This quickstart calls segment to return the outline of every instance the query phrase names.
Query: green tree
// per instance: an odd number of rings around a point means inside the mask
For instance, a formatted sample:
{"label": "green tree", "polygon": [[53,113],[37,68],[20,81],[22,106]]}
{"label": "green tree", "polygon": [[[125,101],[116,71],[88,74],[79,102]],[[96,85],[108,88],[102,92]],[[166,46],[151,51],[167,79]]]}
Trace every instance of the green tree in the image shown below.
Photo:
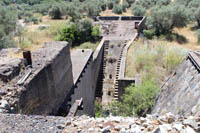
{"label": "green tree", "polygon": [[88,41],[91,40],[92,25],[92,23],[90,19],[85,19],[79,22],[81,23],[77,24],[80,26],[78,27],[80,34],[80,38],[82,42]]}
{"label": "green tree", "polygon": [[112,12],[113,12],[117,14],[122,14],[123,10],[122,6],[117,4],[115,4],[112,10]]}
{"label": "green tree", "polygon": [[61,17],[61,12],[59,7],[57,6],[53,6],[49,11],[49,16],[53,19],[60,19]]}
{"label": "green tree", "polygon": [[133,4],[131,8],[132,12],[132,14],[134,14],[136,16],[144,16],[146,12],[146,9],[139,5],[135,5]]}
{"label": "green tree", "polygon": [[92,28],[92,33],[91,34],[94,40],[97,40],[101,34],[101,33],[100,29],[98,25],[94,26]]}
{"label": "green tree", "polygon": [[157,6],[151,9],[151,14],[147,19],[147,25],[148,29],[154,30],[156,34],[156,35],[165,34],[171,32],[171,30],[175,27],[183,27],[187,25],[188,21],[188,20],[184,6],[178,5],[180,6],[174,5],[172,6],[170,5],[166,6]]}
{"label": "green tree", "polygon": [[150,111],[154,104],[155,97],[158,90],[159,90],[157,85],[153,79],[149,80],[145,79],[140,85],[136,86],[132,85],[126,88],[125,90],[125,94],[123,96],[122,100],[123,100],[122,104],[123,104],[127,107],[126,110],[126,114],[130,116],[135,114],[140,115],[138,116],[144,115]]}
{"label": "green tree", "polygon": [[198,39],[198,43],[200,43],[200,29],[196,31],[196,35]]}
{"label": "green tree", "polygon": [[3,48],[10,47],[14,46],[13,37],[14,33],[15,34],[17,19],[16,9],[12,7],[8,6],[0,6],[0,48]]}
{"label": "green tree", "polygon": [[67,27],[63,29],[61,33],[60,38],[59,40],[64,41],[68,41],[70,44],[71,45],[73,46],[75,42],[79,35],[78,36],[78,31],[77,27],[73,22],[71,25],[65,26]]}

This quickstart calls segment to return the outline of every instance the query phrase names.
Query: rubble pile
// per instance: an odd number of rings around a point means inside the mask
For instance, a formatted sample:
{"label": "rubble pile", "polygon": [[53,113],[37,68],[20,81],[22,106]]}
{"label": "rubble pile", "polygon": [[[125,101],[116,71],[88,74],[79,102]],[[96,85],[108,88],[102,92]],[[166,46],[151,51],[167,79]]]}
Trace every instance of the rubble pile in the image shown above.
{"label": "rubble pile", "polygon": [[66,126],[64,131],[67,133],[70,132],[84,132],[97,133],[95,132],[107,133],[111,132],[112,133],[119,133],[117,132],[124,133],[148,133],[146,132],[155,133],[192,133],[199,132],[200,130],[200,117],[192,117],[194,116],[186,117],[181,116],[177,117],[171,113],[167,113],[168,114],[166,114],[162,116],[151,115],[147,115],[144,119],[144,117],[137,118],[129,117],[116,117],[112,116],[104,118],[93,118],[85,116],[71,118],[66,122]]}

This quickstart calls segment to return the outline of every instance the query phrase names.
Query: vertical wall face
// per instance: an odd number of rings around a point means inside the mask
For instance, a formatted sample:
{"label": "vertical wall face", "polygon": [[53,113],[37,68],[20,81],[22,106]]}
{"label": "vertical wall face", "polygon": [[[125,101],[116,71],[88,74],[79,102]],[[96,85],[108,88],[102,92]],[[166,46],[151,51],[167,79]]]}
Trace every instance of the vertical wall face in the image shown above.
{"label": "vertical wall face", "polygon": [[[92,71],[93,63],[93,52],[92,50],[88,50],[84,49],[86,50],[76,50],[71,53],[72,62],[72,66],[74,82],[74,87],[73,87],[71,92],[70,99],[67,100],[65,105],[69,105],[73,106],[76,102],[74,101],[79,100],[82,98],[83,106],[82,110],[78,109],[74,110],[73,111],[75,115],[80,115],[85,114],[90,116],[94,116],[94,101],[95,95],[94,78],[93,69]],[[69,110],[65,111],[68,112],[68,111]]]}
{"label": "vertical wall face", "polygon": [[[198,70],[195,66],[193,62],[190,58],[188,58],[183,61],[179,66],[176,71],[168,80],[164,85],[156,102],[153,112],[154,113],[162,114],[167,112],[171,112],[175,114],[179,114],[190,115],[191,113],[194,115],[200,115],[200,111],[199,113],[200,107],[200,74]],[[196,55],[196,59],[199,59]]]}
{"label": "vertical wall face", "polygon": [[83,100],[83,110],[78,110],[77,115],[81,115],[86,114],[90,116],[94,116],[94,95],[95,91],[93,85],[92,87],[93,83],[92,66],[92,57],[87,63],[87,65],[80,79],[80,80],[81,81],[76,84],[77,88],[75,88],[75,95],[73,101],[77,100],[75,99],[80,99],[82,96]]}
{"label": "vertical wall face", "polygon": [[[48,59],[41,61],[46,62],[42,68],[35,71],[26,82],[25,84],[18,103],[17,113],[31,114],[35,114],[46,115],[52,113],[56,113],[59,107],[60,107],[68,93],[73,85],[72,67],[69,48],[69,47],[70,46],[63,42],[55,42],[57,43],[52,43],[46,44],[46,47],[41,49],[41,51],[45,52],[48,48],[48,50],[51,54],[52,55],[47,55]],[[33,61],[34,59],[34,52],[33,54]]]}

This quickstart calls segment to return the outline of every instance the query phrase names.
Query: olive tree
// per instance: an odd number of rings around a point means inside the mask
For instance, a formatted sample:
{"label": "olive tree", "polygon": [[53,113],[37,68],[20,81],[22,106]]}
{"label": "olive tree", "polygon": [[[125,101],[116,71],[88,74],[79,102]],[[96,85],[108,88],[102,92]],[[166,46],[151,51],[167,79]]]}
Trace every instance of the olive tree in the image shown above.
{"label": "olive tree", "polygon": [[15,8],[11,7],[0,6],[0,48],[3,48],[10,47],[14,46],[13,40],[13,36],[15,33],[17,21],[17,17],[16,10]]}
{"label": "olive tree", "polygon": [[185,12],[185,8],[183,6],[179,5],[180,6],[174,5],[172,6],[170,5],[166,6],[161,6],[163,7],[157,6],[151,9],[151,14],[147,19],[147,27],[155,31],[156,35],[165,34],[171,32],[171,30],[175,27],[183,27],[187,25],[188,21],[188,20],[187,16]]}
{"label": "olive tree", "polygon": [[134,14],[136,16],[144,16],[146,12],[146,9],[141,6],[142,5],[137,5],[133,4],[131,8],[132,12],[132,14]]}

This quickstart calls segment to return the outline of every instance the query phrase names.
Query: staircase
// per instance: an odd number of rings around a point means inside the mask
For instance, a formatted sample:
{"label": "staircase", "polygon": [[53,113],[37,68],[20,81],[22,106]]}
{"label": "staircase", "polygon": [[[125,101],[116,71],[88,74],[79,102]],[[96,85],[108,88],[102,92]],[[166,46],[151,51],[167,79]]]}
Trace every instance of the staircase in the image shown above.
{"label": "staircase", "polygon": [[124,49],[126,45],[125,43],[121,50],[119,58],[117,62],[116,72],[114,86],[114,91],[115,89],[114,94],[114,100],[118,100],[119,99],[118,94],[118,88],[119,82],[118,84],[119,80],[118,82],[119,77],[119,73],[120,69],[121,61]]}

